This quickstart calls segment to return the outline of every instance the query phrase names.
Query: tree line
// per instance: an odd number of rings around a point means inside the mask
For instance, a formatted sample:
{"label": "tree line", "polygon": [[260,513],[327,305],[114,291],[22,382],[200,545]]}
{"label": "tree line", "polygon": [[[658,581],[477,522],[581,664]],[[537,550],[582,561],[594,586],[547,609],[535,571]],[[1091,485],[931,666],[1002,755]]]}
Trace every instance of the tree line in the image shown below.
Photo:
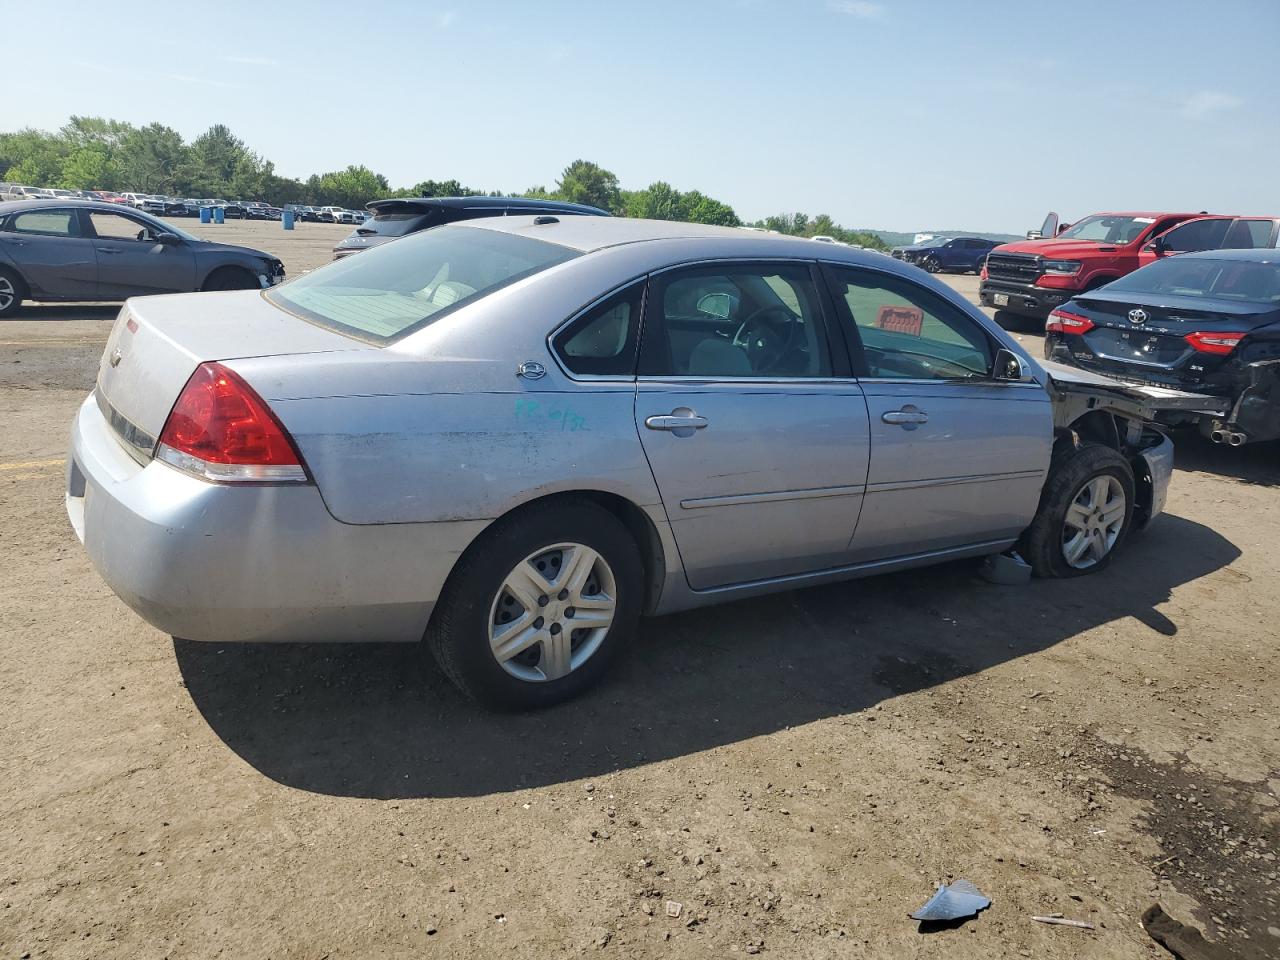
{"label": "tree line", "polygon": [[198,198],[265,199],[280,205],[291,203],[359,208],[374,199],[423,196],[507,195],[557,199],[599,207],[616,215],[732,226],[748,225],[796,236],[825,235],[844,242],[885,250],[886,244],[874,233],[844,229],[827,215],[781,214],[744,225],[732,207],[697,190],[682,191],[661,180],[639,190],[623,190],[615,174],[590,160],[575,160],[566,167],[552,189],[537,185],[517,194],[469,187],[455,179],[422,181],[409,188],[392,188],[384,176],[360,164],[299,179],[277,175],[273,163],[254,152],[225,125],[215,124],[188,144],[177,131],[158,122],[140,126],[112,119],[74,116],[56,133],[29,128],[0,135],[0,167],[4,181],[32,186],[139,192]]}

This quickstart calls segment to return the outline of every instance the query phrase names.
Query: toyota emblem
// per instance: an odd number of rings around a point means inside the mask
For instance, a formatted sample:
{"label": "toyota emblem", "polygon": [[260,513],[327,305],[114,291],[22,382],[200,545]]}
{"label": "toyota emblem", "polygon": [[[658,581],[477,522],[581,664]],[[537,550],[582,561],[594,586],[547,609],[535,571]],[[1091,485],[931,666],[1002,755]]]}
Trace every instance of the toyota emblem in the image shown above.
{"label": "toyota emblem", "polygon": [[1138,308],[1129,311],[1127,315],[1129,321],[1136,325],[1140,325],[1146,322],[1148,318],[1148,314],[1145,310]]}

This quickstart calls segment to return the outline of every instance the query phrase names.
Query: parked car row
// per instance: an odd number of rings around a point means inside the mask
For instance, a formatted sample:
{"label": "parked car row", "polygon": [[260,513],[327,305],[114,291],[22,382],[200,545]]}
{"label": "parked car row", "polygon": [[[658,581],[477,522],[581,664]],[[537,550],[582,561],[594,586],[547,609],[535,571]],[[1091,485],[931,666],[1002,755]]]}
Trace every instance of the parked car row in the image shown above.
{"label": "parked car row", "polygon": [[932,273],[951,272],[979,272],[988,254],[997,246],[998,242],[976,237],[932,237],[915,244],[892,248],[891,254],[894,258],[918,265]]}
{"label": "parked car row", "polygon": [[301,221],[359,224],[369,216],[367,211],[348,210],[337,206],[314,207],[290,204],[283,208],[260,201],[182,198],[136,192],[117,193],[110,191],[43,188],[0,182],[0,200],[88,200],[126,205],[157,216],[184,217],[198,217],[202,208],[221,209],[225,218],[281,220],[285,208],[293,210]]}

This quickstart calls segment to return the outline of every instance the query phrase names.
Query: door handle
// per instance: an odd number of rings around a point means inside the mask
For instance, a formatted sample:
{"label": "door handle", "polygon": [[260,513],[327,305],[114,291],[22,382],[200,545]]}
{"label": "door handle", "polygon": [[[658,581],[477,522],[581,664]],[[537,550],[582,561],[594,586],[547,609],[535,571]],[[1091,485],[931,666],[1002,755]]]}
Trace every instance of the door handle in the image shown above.
{"label": "door handle", "polygon": [[122,252],[120,250],[109,248],[97,248],[97,253],[101,255],[118,255]]}
{"label": "door handle", "polygon": [[881,419],[885,424],[900,425],[907,429],[912,429],[916,426],[928,422],[927,414],[912,405],[907,405],[899,410],[882,413]]}
{"label": "door handle", "polygon": [[691,408],[681,407],[674,410],[669,415],[653,415],[646,418],[644,422],[647,429],[671,432],[680,437],[692,436],[694,432],[706,428],[709,422],[707,418],[696,414]]}

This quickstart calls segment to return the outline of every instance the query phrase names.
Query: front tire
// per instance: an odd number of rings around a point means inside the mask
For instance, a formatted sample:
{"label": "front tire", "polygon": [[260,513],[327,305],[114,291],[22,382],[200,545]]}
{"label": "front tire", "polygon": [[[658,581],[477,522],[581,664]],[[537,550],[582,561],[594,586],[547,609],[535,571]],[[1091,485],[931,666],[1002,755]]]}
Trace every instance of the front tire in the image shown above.
{"label": "front tire", "polygon": [[640,612],[644,576],[639,549],[628,531],[614,515],[587,500],[564,500],[530,507],[497,522],[465,552],[447,581],[435,608],[424,639],[442,670],[464,694],[495,710],[518,710],[544,707],[576,696],[599,680],[616,654],[633,636]]}
{"label": "front tire", "polygon": [[939,260],[934,256],[930,256],[923,261],[923,266],[926,271],[932,274],[936,274],[941,272],[941,265]]}
{"label": "front tire", "polygon": [[1127,537],[1132,523],[1135,501],[1135,486],[1132,468],[1126,459],[1112,448],[1099,444],[1063,444],[1055,453],[1036,516],[1019,543],[1019,550],[1039,577],[1071,577],[1094,573],[1106,568]]}
{"label": "front tire", "polygon": [[8,268],[0,268],[0,318],[8,318],[17,314],[27,293],[25,285],[20,276]]}
{"label": "front tire", "polygon": [[240,268],[219,268],[212,273],[201,287],[201,291],[221,291],[255,289],[259,289],[261,285],[255,276],[248,271]]}

